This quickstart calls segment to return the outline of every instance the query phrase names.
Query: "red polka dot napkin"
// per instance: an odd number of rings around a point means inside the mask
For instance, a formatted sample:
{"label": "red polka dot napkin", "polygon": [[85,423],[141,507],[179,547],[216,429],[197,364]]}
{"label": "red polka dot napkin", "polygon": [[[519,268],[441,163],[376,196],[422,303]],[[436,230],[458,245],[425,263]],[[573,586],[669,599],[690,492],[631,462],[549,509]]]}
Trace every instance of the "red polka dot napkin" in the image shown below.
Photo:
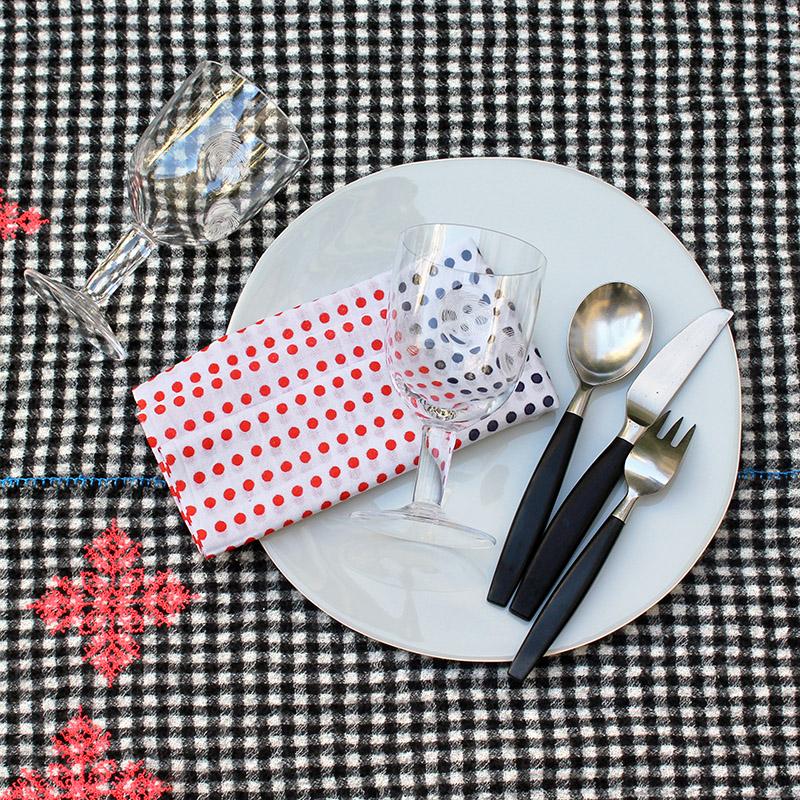
{"label": "red polka dot napkin", "polygon": [[[385,363],[383,341],[389,273],[384,274],[258,322],[218,340],[134,389],[140,422],[182,516],[201,554],[210,557],[276,531],[414,468],[419,449],[421,425],[392,386]],[[557,407],[557,397],[537,350],[531,356],[517,389],[499,411],[462,433],[456,446],[466,445],[501,428],[521,422]]]}

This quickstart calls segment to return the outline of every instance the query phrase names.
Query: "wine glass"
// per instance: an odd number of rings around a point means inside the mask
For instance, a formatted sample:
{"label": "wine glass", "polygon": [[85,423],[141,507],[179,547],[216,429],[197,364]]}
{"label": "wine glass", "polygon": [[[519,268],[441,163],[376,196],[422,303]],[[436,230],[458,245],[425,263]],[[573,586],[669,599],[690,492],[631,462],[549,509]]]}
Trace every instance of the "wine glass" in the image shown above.
{"label": "wine glass", "polygon": [[257,214],[308,160],[309,150],[300,133],[278,106],[258,87],[228,67],[211,61],[202,63],[188,76],[141,136],[131,158],[128,171],[128,194],[133,223],[91,275],[80,291],[29,268],[24,274],[28,285],[52,307],[64,313],[72,326],[106,355],[121,360],[126,354],[101,310],[116,289],[143,261],[160,242],[178,246],[201,246],[224,239]]}
{"label": "wine glass", "polygon": [[537,248],[516,237],[487,229],[448,224],[423,224],[408,229],[402,234],[392,273],[385,339],[386,362],[395,388],[425,426],[412,502],[397,510],[353,512],[352,519],[373,523],[374,531],[402,539],[456,548],[483,548],[495,545],[494,536],[445,516],[442,503],[457,431],[495,412],[515,389],[527,359],[547,260]]}

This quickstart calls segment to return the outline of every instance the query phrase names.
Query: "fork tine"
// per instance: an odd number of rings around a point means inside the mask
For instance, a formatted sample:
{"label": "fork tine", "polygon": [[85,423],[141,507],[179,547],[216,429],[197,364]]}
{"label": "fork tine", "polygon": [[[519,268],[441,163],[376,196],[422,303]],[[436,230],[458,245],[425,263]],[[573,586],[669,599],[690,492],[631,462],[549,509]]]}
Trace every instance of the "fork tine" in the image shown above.
{"label": "fork tine", "polygon": [[670,410],[667,410],[650,426],[649,431],[658,438],[658,434],[661,430],[670,414]]}
{"label": "fork tine", "polygon": [[666,443],[671,443],[683,422],[684,418],[680,417],[673,425],[670,429],[665,436],[661,437]]}
{"label": "fork tine", "polygon": [[680,456],[682,457],[686,450],[692,438],[697,426],[693,425],[684,435],[679,442],[675,445],[675,449],[679,452]]}

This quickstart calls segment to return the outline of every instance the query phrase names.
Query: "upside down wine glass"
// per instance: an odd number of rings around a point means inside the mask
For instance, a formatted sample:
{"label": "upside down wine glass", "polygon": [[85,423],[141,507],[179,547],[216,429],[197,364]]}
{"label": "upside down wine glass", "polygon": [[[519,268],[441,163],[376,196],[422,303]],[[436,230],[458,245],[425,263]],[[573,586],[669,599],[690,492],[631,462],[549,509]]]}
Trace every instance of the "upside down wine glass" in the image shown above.
{"label": "upside down wine glass", "polygon": [[225,65],[205,61],[189,75],[143,133],[131,157],[128,172],[128,194],[133,223],[79,291],[30,268],[25,273],[27,284],[49,305],[65,314],[70,324],[103,353],[117,360],[126,354],[101,310],[113,293],[160,242],[175,246],[201,246],[224,239],[255,216],[307,161],[310,151],[298,130],[274,102],[255,85]]}
{"label": "upside down wine glass", "polygon": [[457,431],[495,412],[514,391],[527,360],[546,264],[545,256],[535,247],[518,238],[487,229],[447,224],[428,224],[411,227],[402,234],[391,279],[385,339],[387,364],[395,388],[424,425],[418,470],[411,504],[397,510],[353,512],[352,518],[369,524],[373,531],[402,539],[455,548],[483,548],[495,545],[494,536],[445,516],[442,504]]}

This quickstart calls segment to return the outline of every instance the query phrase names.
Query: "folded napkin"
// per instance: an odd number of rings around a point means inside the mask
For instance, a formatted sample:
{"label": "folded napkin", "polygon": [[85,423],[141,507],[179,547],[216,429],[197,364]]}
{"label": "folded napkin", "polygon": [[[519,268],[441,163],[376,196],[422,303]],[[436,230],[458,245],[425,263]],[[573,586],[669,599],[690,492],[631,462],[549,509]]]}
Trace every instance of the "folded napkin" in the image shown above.
{"label": "folded napkin", "polygon": [[[391,384],[383,350],[389,272],[260,321],[216,341],[133,390],[139,420],[181,514],[200,552],[208,558],[281,529],[414,468],[419,450],[421,425]],[[536,349],[532,352],[515,392],[496,413],[460,433],[456,446],[466,445],[504,427],[530,419],[557,406],[557,395]]]}

